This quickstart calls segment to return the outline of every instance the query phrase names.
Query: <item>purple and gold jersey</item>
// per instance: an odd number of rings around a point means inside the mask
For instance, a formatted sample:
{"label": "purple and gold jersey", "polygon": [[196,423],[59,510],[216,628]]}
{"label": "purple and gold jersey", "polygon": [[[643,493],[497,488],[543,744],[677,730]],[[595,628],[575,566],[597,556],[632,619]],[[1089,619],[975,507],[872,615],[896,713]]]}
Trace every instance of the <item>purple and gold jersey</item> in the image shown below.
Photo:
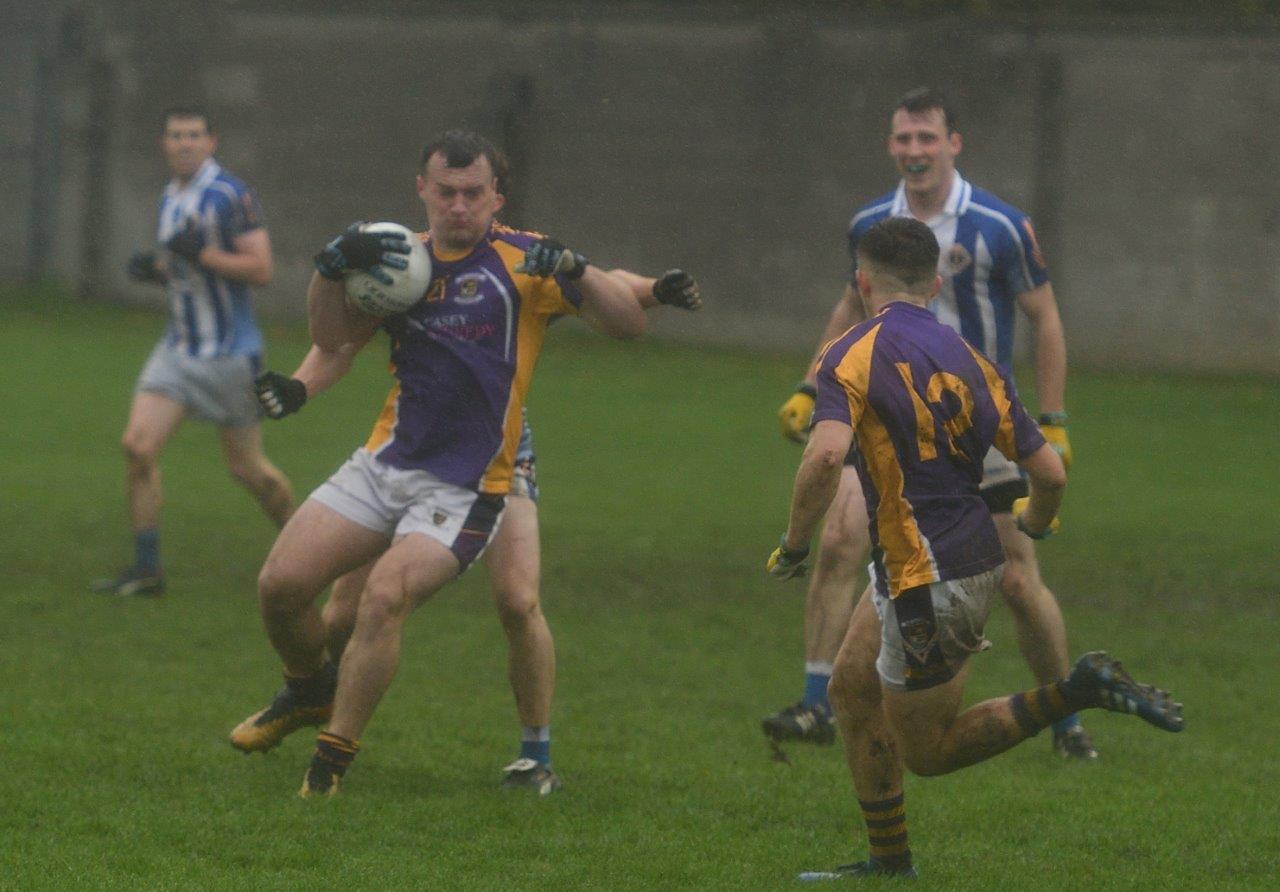
{"label": "purple and gold jersey", "polygon": [[827,345],[818,361],[818,394],[813,421],[835,420],[853,427],[857,446],[856,466],[866,499],[878,586],[886,596],[895,597],[904,590],[944,580],[964,578],[999,566],[1005,558],[991,516],[979,493],[985,454],[992,445],[1012,460],[1023,459],[1046,442],[1019,401],[1010,377],[925,308],[897,301]]}
{"label": "purple and gold jersey", "polygon": [[391,370],[396,380],[365,448],[383,462],[397,468],[424,470],[453,485],[492,494],[508,493],[521,432],[523,404],[549,320],[561,315],[576,314],[582,297],[572,282],[560,276],[541,280],[513,270],[540,235],[494,224],[477,246],[463,254],[445,254],[423,236],[433,256],[433,277],[424,299],[407,312],[385,318],[383,326],[391,336]]}

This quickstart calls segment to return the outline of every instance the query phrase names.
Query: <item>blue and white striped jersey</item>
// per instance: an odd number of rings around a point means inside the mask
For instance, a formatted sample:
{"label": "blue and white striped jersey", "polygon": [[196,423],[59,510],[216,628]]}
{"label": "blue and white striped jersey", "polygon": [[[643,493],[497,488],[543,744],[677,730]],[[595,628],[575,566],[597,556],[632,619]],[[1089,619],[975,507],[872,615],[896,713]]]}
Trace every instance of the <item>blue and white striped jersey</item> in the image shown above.
{"label": "blue and white striped jersey", "polygon": [[[951,191],[940,215],[927,222],[940,244],[939,273],[943,280],[939,295],[929,306],[939,320],[953,329],[1007,371],[1012,366],[1016,297],[1048,281],[1048,273],[1028,215],[990,193],[973,187],[956,172]],[[872,225],[890,216],[911,216],[904,187],[901,182],[896,190],[860,208],[851,219],[848,234],[848,249],[856,264],[856,242]]]}
{"label": "blue and white striped jersey", "polygon": [[[170,276],[167,287],[170,315],[166,345],[198,358],[261,354],[263,341],[253,315],[250,289],[246,283],[230,281],[172,254],[167,257]],[[194,226],[202,230],[206,243],[232,252],[235,237],[263,226],[261,210],[254,193],[241,181],[225,171],[210,157],[184,186],[172,180],[165,189],[160,205],[157,237],[161,246],[185,227]]]}

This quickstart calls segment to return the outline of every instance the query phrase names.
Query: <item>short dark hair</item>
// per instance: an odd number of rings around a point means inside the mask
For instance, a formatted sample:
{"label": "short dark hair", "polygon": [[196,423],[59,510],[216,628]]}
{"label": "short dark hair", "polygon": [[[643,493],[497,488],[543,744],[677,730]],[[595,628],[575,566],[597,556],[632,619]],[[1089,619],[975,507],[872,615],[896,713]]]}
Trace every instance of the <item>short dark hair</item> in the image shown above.
{"label": "short dark hair", "polygon": [[892,276],[912,290],[920,289],[932,283],[936,276],[940,249],[938,242],[931,229],[919,220],[907,217],[890,217],[874,225],[858,240],[857,253],[859,267],[865,266]]}
{"label": "short dark hair", "polygon": [[497,182],[497,191],[504,194],[509,178],[508,162],[503,152],[485,137],[472,131],[458,130],[449,130],[426,145],[421,154],[420,165],[424,169],[432,156],[438,153],[443,154],[447,167],[464,168],[469,166],[482,156],[488,160]]}
{"label": "short dark hair", "polygon": [[175,105],[165,109],[160,117],[161,131],[162,135],[172,119],[201,119],[205,123],[208,133],[213,134],[215,130],[212,119],[204,107],[196,105]]}
{"label": "short dark hair", "polygon": [[941,112],[948,134],[955,132],[958,124],[956,115],[950,104],[940,93],[926,86],[914,89],[901,96],[890,111],[890,119],[900,110],[917,115],[936,110]]}

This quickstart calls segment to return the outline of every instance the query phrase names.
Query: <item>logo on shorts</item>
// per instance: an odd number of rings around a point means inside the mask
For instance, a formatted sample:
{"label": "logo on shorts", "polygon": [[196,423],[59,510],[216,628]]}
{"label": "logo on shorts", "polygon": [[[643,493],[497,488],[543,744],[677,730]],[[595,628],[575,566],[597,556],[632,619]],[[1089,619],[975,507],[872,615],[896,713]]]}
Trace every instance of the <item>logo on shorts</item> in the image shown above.
{"label": "logo on shorts", "polygon": [[432,517],[433,523],[437,526],[442,526],[449,517],[444,512],[436,511]]}
{"label": "logo on shorts", "polygon": [[971,265],[973,261],[972,255],[969,252],[963,245],[955,243],[947,254],[948,273],[953,276],[958,274],[963,271]]}
{"label": "logo on shorts", "polygon": [[916,618],[900,622],[899,629],[904,645],[909,652],[923,663],[934,642],[937,634],[936,625],[930,618]]}

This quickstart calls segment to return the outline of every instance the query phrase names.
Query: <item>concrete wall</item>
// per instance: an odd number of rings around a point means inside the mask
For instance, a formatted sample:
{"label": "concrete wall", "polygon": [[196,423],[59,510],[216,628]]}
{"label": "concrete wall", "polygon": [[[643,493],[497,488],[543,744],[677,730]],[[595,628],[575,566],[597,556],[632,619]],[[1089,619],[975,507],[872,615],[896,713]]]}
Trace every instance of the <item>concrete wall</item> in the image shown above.
{"label": "concrete wall", "polygon": [[[86,9],[86,46],[61,53],[57,114],[61,146],[52,224],[60,236],[48,266],[100,295],[149,299],[119,272],[130,249],[147,241],[164,172],[155,144],[157,110],[193,98],[211,106],[222,134],[221,160],[258,188],[268,215],[280,273],[260,299],[267,312],[299,312],[309,257],[328,236],[355,218],[422,219],[411,184],[422,142],[447,126],[474,126],[507,145],[516,167],[508,221],[554,233],[600,262],[649,271],[680,264],[698,273],[709,303],[698,317],[667,315],[658,326],[675,336],[785,348],[810,347],[845,279],[844,228],[854,206],[891,188],[896,178],[884,150],[885,109],[900,92],[924,82],[945,87],[958,104],[966,144],[961,171],[1034,214],[1063,308],[1073,360],[1094,365],[1280,371],[1280,183],[1273,145],[1280,134],[1280,36],[1164,33],[1154,28],[1039,31],[957,20],[895,22],[841,17],[827,4],[743,8],[726,3],[655,10],[654,4],[575,5],[492,3],[465,15],[457,4],[373,4],[396,14],[343,14],[338,4],[269,5],[105,2],[86,7],[65,3],[26,14],[20,53],[4,58],[4,96],[34,95],[35,50],[49,54],[66,9]],[[30,188],[33,102],[0,111],[0,186],[15,197],[0,213],[0,276],[17,277],[29,266]]]}

